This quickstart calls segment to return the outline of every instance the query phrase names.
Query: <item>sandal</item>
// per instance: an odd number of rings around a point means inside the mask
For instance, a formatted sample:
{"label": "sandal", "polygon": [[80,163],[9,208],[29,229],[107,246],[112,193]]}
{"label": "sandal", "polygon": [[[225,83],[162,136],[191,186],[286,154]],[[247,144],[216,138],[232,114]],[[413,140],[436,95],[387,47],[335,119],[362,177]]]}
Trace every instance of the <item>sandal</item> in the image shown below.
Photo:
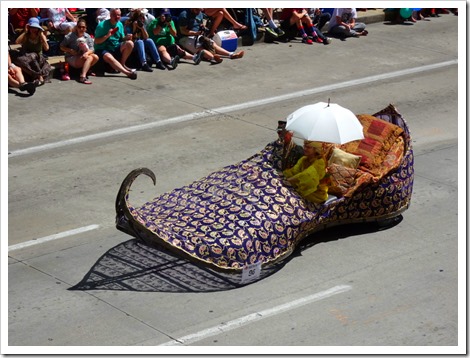
{"label": "sandal", "polygon": [[89,76],[95,77],[96,75],[96,73],[92,72],[90,72],[86,75]]}
{"label": "sandal", "polygon": [[239,51],[241,52],[234,53],[230,55],[230,59],[235,59],[242,58],[244,55],[244,51]]}
{"label": "sandal", "polygon": [[93,83],[87,79],[89,78],[85,77],[80,77],[79,81],[80,83],[89,85]]}
{"label": "sandal", "polygon": [[243,31],[248,29],[246,25],[240,25],[239,27],[237,26],[238,27],[233,27],[234,30]]}

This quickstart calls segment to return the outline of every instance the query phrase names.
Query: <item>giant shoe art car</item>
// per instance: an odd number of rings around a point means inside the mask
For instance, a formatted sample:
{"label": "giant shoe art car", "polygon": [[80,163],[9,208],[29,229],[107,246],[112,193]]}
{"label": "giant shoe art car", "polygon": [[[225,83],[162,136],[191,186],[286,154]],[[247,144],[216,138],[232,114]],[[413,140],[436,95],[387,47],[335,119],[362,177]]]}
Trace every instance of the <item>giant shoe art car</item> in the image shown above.
{"label": "giant shoe art car", "polygon": [[[279,140],[268,144],[264,149],[247,159],[214,172],[188,185],[160,195],[140,207],[133,207],[129,200],[130,188],[136,177],[144,173],[156,183],[156,178],[153,172],[145,167],[131,171],[124,180],[116,198],[116,225],[118,229],[150,244],[154,243],[170,250],[182,257],[207,265],[212,269],[235,273],[254,265],[266,267],[289,256],[302,239],[319,230],[336,225],[353,223],[386,221],[399,216],[409,207],[412,193],[414,173],[411,137],[406,122],[392,104],[374,115],[356,115],[363,127],[364,139],[329,147],[328,171],[330,175],[330,191],[336,195],[322,204],[314,204],[307,201],[296,192],[284,177],[281,168],[283,144]],[[358,166],[347,166],[348,153],[361,157]]]}

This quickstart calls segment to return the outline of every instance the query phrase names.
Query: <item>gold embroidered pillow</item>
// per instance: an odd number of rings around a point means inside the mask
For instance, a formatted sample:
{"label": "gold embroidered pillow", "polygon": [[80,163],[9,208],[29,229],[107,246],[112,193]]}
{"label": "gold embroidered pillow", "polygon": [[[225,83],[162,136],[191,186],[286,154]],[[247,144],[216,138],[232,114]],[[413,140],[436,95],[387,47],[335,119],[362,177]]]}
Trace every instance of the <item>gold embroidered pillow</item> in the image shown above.
{"label": "gold embroidered pillow", "polygon": [[342,166],[350,168],[355,169],[358,167],[361,160],[360,156],[348,153],[338,148],[334,148],[328,162],[328,165],[335,164],[342,165]]}
{"label": "gold embroidered pillow", "polygon": [[329,189],[329,193],[339,197],[344,196],[348,191],[355,183],[357,170],[352,168],[347,167],[337,164],[333,163],[328,166],[328,172],[330,176],[331,181],[331,185]]}

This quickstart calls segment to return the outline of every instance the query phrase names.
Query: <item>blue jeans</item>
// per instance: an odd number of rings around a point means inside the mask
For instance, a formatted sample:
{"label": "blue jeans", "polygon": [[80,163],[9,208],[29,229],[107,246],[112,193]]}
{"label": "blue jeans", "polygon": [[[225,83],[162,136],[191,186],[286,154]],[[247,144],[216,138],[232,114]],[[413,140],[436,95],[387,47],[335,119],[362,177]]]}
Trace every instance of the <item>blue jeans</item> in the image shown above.
{"label": "blue jeans", "polygon": [[146,63],[147,62],[146,57],[146,51],[147,49],[152,59],[155,63],[157,63],[161,61],[160,56],[158,52],[155,44],[153,40],[149,38],[145,40],[139,39],[134,42],[134,47],[137,52],[140,61],[142,65]]}

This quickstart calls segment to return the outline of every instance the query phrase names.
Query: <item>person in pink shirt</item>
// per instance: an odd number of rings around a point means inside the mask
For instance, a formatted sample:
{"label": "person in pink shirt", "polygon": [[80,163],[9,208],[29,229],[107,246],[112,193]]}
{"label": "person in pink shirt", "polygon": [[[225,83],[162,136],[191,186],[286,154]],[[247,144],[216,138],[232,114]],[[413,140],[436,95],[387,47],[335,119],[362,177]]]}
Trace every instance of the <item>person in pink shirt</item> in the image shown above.
{"label": "person in pink shirt", "polygon": [[68,33],[72,31],[75,27],[77,23],[77,19],[71,13],[68,8],[48,8],[47,14],[49,18],[52,23],[52,27],[62,33]]}

